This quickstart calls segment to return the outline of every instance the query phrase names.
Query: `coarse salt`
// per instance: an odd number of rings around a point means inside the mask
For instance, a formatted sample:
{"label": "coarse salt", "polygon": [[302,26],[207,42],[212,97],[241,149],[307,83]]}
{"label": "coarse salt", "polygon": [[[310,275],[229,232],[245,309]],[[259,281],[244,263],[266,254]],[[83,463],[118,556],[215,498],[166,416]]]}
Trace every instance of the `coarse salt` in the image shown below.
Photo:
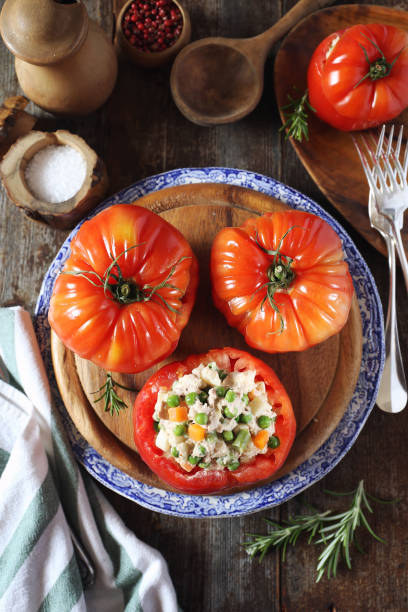
{"label": "coarse salt", "polygon": [[72,147],[65,145],[50,145],[42,149],[34,155],[27,165],[25,172],[25,177],[27,185],[32,194],[39,200],[50,203],[61,203],[75,196],[82,186],[86,175],[86,163],[82,154]]}

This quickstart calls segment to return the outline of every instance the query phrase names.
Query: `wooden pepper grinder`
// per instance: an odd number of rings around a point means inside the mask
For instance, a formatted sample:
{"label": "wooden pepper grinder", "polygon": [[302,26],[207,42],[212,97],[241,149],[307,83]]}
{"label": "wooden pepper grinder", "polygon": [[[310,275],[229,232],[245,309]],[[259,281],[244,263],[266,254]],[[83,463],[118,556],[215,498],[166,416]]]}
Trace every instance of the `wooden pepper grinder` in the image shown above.
{"label": "wooden pepper grinder", "polygon": [[117,74],[117,58],[113,45],[99,25],[89,18],[82,0],[11,0],[6,0],[0,15],[0,33],[6,45],[15,56],[15,69],[21,87],[26,96],[45,110],[59,114],[87,115],[100,107],[108,98],[114,87]]}

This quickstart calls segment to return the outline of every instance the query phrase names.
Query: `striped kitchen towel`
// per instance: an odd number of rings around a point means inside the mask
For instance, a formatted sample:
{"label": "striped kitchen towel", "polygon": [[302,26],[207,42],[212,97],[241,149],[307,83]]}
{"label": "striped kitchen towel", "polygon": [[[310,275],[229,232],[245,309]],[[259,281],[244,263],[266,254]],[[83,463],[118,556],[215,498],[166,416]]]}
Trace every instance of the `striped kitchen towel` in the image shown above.
{"label": "striped kitchen towel", "polygon": [[[140,541],[129,531],[88,475],[80,472],[62,428],[58,414],[52,405],[48,382],[29,314],[24,309],[18,307],[0,309],[0,393],[0,612],[58,612],[87,610],[101,612],[177,612],[177,600],[166,565],[160,553]],[[81,555],[81,550],[92,564],[89,570]],[[9,374],[10,384],[4,382]]]}

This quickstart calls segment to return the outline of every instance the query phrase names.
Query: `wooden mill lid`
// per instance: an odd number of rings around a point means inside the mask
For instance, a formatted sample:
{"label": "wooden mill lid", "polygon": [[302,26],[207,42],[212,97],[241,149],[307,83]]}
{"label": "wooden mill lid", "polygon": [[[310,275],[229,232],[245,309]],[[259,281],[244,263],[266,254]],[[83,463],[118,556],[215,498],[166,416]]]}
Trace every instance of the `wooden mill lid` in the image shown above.
{"label": "wooden mill lid", "polygon": [[88,31],[88,17],[86,9],[81,0],[17,0],[6,0],[0,15],[0,33],[7,47],[16,57],[33,64],[43,65],[56,63],[75,53],[81,46],[84,41]]}

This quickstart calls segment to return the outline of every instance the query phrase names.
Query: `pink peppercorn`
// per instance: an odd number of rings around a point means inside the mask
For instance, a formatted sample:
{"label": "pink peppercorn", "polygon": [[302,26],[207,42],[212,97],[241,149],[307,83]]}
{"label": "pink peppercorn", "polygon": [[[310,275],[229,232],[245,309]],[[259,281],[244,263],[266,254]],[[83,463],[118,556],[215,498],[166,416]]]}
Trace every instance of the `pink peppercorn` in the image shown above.
{"label": "pink peppercorn", "polygon": [[122,20],[122,29],[125,36],[129,43],[143,51],[148,52],[164,50],[172,46],[180,36],[182,30],[183,20],[181,12],[178,6],[171,0],[137,0],[131,3]]}

